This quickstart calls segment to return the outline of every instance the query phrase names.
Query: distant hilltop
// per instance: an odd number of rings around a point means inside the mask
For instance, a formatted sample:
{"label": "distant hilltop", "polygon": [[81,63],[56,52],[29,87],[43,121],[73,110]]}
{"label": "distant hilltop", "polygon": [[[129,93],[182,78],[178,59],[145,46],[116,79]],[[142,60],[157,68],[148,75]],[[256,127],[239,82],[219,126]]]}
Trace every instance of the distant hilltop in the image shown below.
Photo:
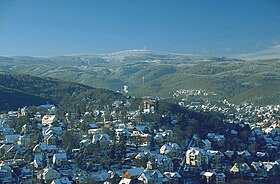
{"label": "distant hilltop", "polygon": [[65,56],[39,57],[22,56],[0,57],[0,70],[7,71],[13,73],[21,73],[41,77],[49,77],[78,83],[97,88],[103,88],[115,91],[122,91],[124,86],[128,86],[129,90],[129,95],[142,96],[157,96],[165,98],[170,98],[177,90],[181,89],[194,90],[199,89],[205,91],[205,93],[214,93],[216,98],[222,99],[227,98],[233,102],[240,103],[246,101],[261,104],[269,104],[280,103],[280,60],[278,56],[280,48],[279,45],[261,52],[231,57],[225,57],[221,56],[217,57],[178,53],[171,53],[147,50],[129,50],[106,54],[77,54]]}

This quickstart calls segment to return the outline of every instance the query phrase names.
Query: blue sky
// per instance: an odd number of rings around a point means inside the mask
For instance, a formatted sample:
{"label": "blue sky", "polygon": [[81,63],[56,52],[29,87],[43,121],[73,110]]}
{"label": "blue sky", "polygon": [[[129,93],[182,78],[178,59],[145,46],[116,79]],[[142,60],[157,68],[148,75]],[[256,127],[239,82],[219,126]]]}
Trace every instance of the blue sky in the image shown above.
{"label": "blue sky", "polygon": [[64,0],[0,0],[0,55],[23,55],[40,56],[63,55],[79,53],[108,53],[122,50],[143,49],[146,44],[147,49],[159,51],[189,53],[208,55],[228,55],[256,51],[271,47],[280,43],[280,1],[276,0],[163,0],[84,0],[80,1]]}

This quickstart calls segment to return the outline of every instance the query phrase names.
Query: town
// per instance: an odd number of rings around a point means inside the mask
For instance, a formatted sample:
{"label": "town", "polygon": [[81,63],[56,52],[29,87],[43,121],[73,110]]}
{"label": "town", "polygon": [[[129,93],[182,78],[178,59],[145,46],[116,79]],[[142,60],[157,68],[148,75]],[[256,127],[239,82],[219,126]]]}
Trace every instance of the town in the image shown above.
{"label": "town", "polygon": [[280,141],[280,105],[256,106],[249,104],[236,105],[224,100],[217,104],[182,101],[178,103],[180,108],[193,112],[219,114],[220,120],[224,127],[220,127],[218,122],[207,125],[218,128],[208,130],[199,119],[190,119],[187,114],[163,111],[159,111],[159,99],[154,97],[144,97],[140,99],[139,106],[132,107],[130,98],[117,100],[101,109],[83,112],[79,110],[75,112],[64,112],[58,107],[52,104],[47,104],[34,107],[22,107],[15,111],[9,111],[1,114],[0,123],[0,183],[41,183],[54,184],[91,183],[118,184],[141,183],[145,184],[204,183],[260,183],[264,182],[277,183],[280,171],[280,153],[279,149]]}

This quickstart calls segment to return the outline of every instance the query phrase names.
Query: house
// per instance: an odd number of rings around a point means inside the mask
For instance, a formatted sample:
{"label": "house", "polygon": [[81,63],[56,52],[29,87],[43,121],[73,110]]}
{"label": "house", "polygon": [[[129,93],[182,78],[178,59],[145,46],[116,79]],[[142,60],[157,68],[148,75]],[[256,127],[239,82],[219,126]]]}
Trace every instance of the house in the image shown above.
{"label": "house", "polygon": [[42,181],[48,184],[52,182],[54,180],[59,179],[61,175],[60,174],[60,173],[51,167],[47,167],[46,169],[45,167],[41,173],[38,173],[37,178]]}
{"label": "house", "polygon": [[223,173],[218,173],[214,171],[206,171],[208,172],[202,171],[200,174],[201,177],[202,175],[201,182],[202,183],[224,184],[226,183],[225,178],[226,180],[226,175]]}
{"label": "house", "polygon": [[53,155],[53,165],[57,167],[62,167],[67,165],[67,155],[64,153],[57,153]]}
{"label": "house", "polygon": [[163,176],[159,170],[144,170],[144,172],[138,177],[139,183],[144,184],[162,184]]}
{"label": "house", "polygon": [[44,142],[48,145],[57,145],[57,144],[61,138],[57,136],[54,134],[47,134],[45,135],[44,136]]}
{"label": "house", "polygon": [[0,153],[1,155],[5,155],[10,148],[14,146],[14,145],[10,143],[5,143],[7,144],[2,144],[0,147]]}
{"label": "house", "polygon": [[138,177],[144,172],[144,168],[142,167],[137,167],[139,168],[130,169],[126,170],[123,176],[123,178],[125,178],[133,180],[138,180]]}
{"label": "house", "polygon": [[223,135],[216,134],[214,137],[214,141],[220,146],[224,146],[225,138],[225,136]]}
{"label": "house", "polygon": [[129,135],[130,134],[131,134],[127,128],[119,128],[115,129],[115,136],[117,141],[119,142],[124,140],[128,140],[127,139]]}
{"label": "house", "polygon": [[167,143],[169,144],[164,144],[160,149],[160,154],[164,154],[169,156],[171,157],[175,156],[173,157],[177,156],[176,157],[180,155],[181,149],[181,147],[176,143]]}
{"label": "house", "polygon": [[41,154],[35,154],[34,157],[33,164],[35,168],[39,168],[39,169],[43,167],[43,155]]}
{"label": "house", "polygon": [[10,166],[6,164],[0,164],[0,183],[1,183],[5,184],[6,183],[9,184],[7,183],[12,183],[12,170]]}
{"label": "house", "polygon": [[235,130],[233,129],[229,132],[233,135],[237,135],[239,133]]}
{"label": "house", "polygon": [[238,157],[243,159],[245,160],[249,160],[253,157],[251,157],[251,153],[247,150],[243,150],[245,151],[237,151],[237,153]]}
{"label": "house", "polygon": [[100,129],[98,127],[95,123],[92,123],[88,125],[88,134],[96,134],[100,133]]}
{"label": "house", "polygon": [[21,133],[26,134],[34,133],[35,130],[34,130],[30,124],[25,124],[22,126],[22,130]]}
{"label": "house", "polygon": [[10,146],[8,150],[6,150],[5,157],[8,158],[15,158],[17,156],[23,156],[24,152],[24,150],[21,146],[12,144],[11,148]]}
{"label": "house", "polygon": [[8,111],[8,116],[11,117],[18,117],[18,111]]}
{"label": "house", "polygon": [[53,124],[56,119],[56,116],[54,115],[44,115],[42,119],[42,124],[45,125],[49,125]]}
{"label": "house", "polygon": [[67,178],[69,177],[61,177],[63,178],[53,180],[51,183],[52,184],[72,184],[72,182],[69,182],[71,181]]}
{"label": "house", "polygon": [[251,133],[256,136],[262,137],[264,135],[262,131],[259,127],[255,127],[251,129]]}
{"label": "house", "polygon": [[160,150],[160,154],[163,154],[170,155],[173,149],[171,145],[169,144],[163,144],[165,145],[161,146]]}
{"label": "house", "polygon": [[207,150],[211,149],[211,141],[207,140],[209,139],[205,139],[203,140],[202,141],[202,146],[204,147],[201,147],[205,150]]}
{"label": "house", "polygon": [[135,163],[137,167],[141,167],[141,166],[145,167],[146,166],[148,161],[148,157],[147,153],[143,152],[138,153],[134,158],[135,158]]}
{"label": "house", "polygon": [[145,134],[149,132],[150,132],[150,128],[147,126],[143,125],[141,126],[135,126],[132,131],[133,134]]}
{"label": "house", "polygon": [[130,110],[132,111],[127,111],[127,116],[129,120],[133,120],[139,117],[140,113],[140,111],[138,110]]}
{"label": "house", "polygon": [[143,100],[143,109],[144,113],[154,113],[155,111],[155,110],[157,103],[157,98],[153,97],[145,97]]}
{"label": "house", "polygon": [[231,160],[232,158],[233,160],[234,155],[234,151],[228,150],[225,152],[224,151],[224,156],[225,154],[226,158]]}
{"label": "house", "polygon": [[48,109],[48,110],[51,109],[55,108],[55,105],[51,104],[42,104],[44,105],[40,105],[39,108]]}
{"label": "house", "polygon": [[42,115],[38,113],[34,115],[33,119],[37,122],[42,122]]}
{"label": "house", "polygon": [[18,140],[18,145],[20,145],[24,147],[29,147],[31,144],[31,140],[29,135],[25,134],[21,136],[20,136]]}
{"label": "house", "polygon": [[150,163],[155,166],[157,167],[155,168],[157,168],[162,172],[168,171],[169,172],[173,171],[174,167],[172,159],[169,156],[165,155],[158,154],[153,158],[155,158],[153,162],[154,163]]}
{"label": "house", "polygon": [[62,127],[58,126],[53,126],[49,125],[49,127],[42,133],[45,134],[51,134],[62,135],[63,134],[63,130]]}
{"label": "house", "polygon": [[5,135],[14,134],[15,131],[14,128],[11,128],[7,127],[2,129],[2,134]]}
{"label": "house", "polygon": [[26,107],[20,108],[18,112],[19,116],[25,116],[29,114],[30,113],[29,109],[25,106]]}
{"label": "house", "polygon": [[164,176],[163,180],[163,184],[178,184],[182,183],[181,178],[183,177],[177,172],[164,172],[163,175]]}
{"label": "house", "polygon": [[139,136],[138,137],[137,141],[138,141],[137,145],[145,147],[150,146],[151,136],[150,134],[142,134]]}
{"label": "house", "polygon": [[58,149],[56,145],[48,145],[44,142],[40,142],[39,144],[35,145],[34,149],[33,147],[33,152],[36,153],[40,153],[45,152],[52,156],[53,154],[57,152]]}
{"label": "house", "polygon": [[215,136],[215,133],[208,133],[207,136],[208,139],[213,140]]}
{"label": "house", "polygon": [[254,170],[252,170],[254,174],[258,177],[263,177],[267,176],[267,173],[262,162],[258,161],[260,162],[252,162],[251,165],[253,169]]}
{"label": "house", "polygon": [[93,144],[97,144],[97,143],[99,144],[101,149],[105,149],[108,148],[111,143],[110,136],[107,134],[99,134],[97,135],[93,135],[92,142]]}
{"label": "house", "polygon": [[158,144],[162,144],[164,141],[164,137],[163,133],[156,133],[156,135],[154,137],[155,142]]}
{"label": "house", "polygon": [[5,135],[5,141],[9,143],[13,143],[16,144],[19,139],[20,135],[21,134],[12,134],[10,135]]}
{"label": "house", "polygon": [[3,116],[5,115],[0,115],[0,130],[4,128],[9,128],[10,126],[9,127],[10,121],[10,119],[6,117]]}
{"label": "house", "polygon": [[186,163],[187,165],[199,167],[203,165],[207,165],[208,163],[208,158],[205,151],[197,147],[193,147],[187,151],[186,154]]}
{"label": "house", "polygon": [[119,183],[120,184],[131,184],[132,183],[132,179],[124,178],[122,178]]}
{"label": "house", "polygon": [[230,170],[231,173],[239,175],[245,175],[249,174],[251,170],[247,163],[235,163]]}
{"label": "house", "polygon": [[121,106],[123,106],[124,102],[121,100],[117,100],[113,102],[112,107],[117,108]]}
{"label": "house", "polygon": [[216,184],[225,184],[226,182],[226,175],[223,173],[216,173]]}
{"label": "house", "polygon": [[[31,169],[26,165],[22,166],[18,166],[20,167],[18,168],[20,175],[19,173],[19,177],[21,178],[22,183],[32,183],[33,180],[33,183],[36,179],[33,177]],[[17,170],[16,168],[14,172],[17,172]]]}
{"label": "house", "polygon": [[269,177],[270,176],[274,176],[278,174],[279,173],[280,165],[280,161],[275,161],[273,162],[263,162],[264,168],[266,171]]}
{"label": "house", "polygon": [[81,145],[79,146],[86,147],[92,144],[92,142],[91,141],[87,139],[82,139],[84,140],[81,140],[79,144]]}
{"label": "house", "polygon": [[118,172],[114,172],[110,170],[111,171],[108,171],[109,176],[107,180],[104,184],[106,183],[107,184],[112,184],[119,183],[121,181],[121,177],[122,177],[120,173]]}
{"label": "house", "polygon": [[208,159],[209,162],[211,166],[211,168],[220,169],[222,166],[222,160],[224,156],[222,152],[213,150],[207,150],[206,152]]}
{"label": "house", "polygon": [[165,141],[170,142],[172,139],[174,134],[172,130],[165,130],[163,133],[164,139]]}
{"label": "house", "polygon": [[151,139],[151,135],[147,133],[143,134],[142,133],[141,131],[135,130],[137,131],[132,131],[135,133],[128,132],[127,134],[123,134],[122,136],[127,138],[126,144],[131,147],[146,147],[150,145]]}
{"label": "house", "polygon": [[263,152],[256,152],[256,156],[259,158],[265,158],[267,155],[267,153]]}
{"label": "house", "polygon": [[202,176],[202,181],[206,181],[206,183],[217,183],[215,182],[216,178],[215,172],[207,172],[203,171],[199,174]]}
{"label": "house", "polygon": [[99,170],[99,171],[92,173],[91,172],[90,178],[95,179],[93,180],[97,182],[95,183],[103,183],[107,181],[110,176],[110,174],[105,170]]}

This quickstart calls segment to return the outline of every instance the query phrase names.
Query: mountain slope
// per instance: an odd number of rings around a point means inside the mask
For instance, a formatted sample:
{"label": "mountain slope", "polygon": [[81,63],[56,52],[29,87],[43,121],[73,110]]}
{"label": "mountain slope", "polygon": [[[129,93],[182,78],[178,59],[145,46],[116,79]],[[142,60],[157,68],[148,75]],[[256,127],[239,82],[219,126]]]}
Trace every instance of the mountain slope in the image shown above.
{"label": "mountain slope", "polygon": [[25,105],[37,105],[49,102],[57,104],[62,103],[66,103],[62,100],[66,98],[71,102],[73,102],[79,98],[82,98],[83,94],[93,97],[91,100],[96,101],[96,105],[98,105],[102,98],[110,100],[111,99],[118,98],[122,96],[121,94],[111,91],[103,89],[98,89],[88,86],[76,83],[57,80],[57,79],[46,78],[42,78],[21,74],[15,74],[4,72],[0,72],[0,110],[7,109],[16,109]]}
{"label": "mountain slope", "polygon": [[38,96],[25,93],[21,91],[19,91],[1,86],[0,87],[0,110],[5,110],[3,109],[9,110],[7,109],[13,110],[11,109],[17,110],[17,108],[25,106],[37,105],[46,103],[48,100],[44,98]]}
{"label": "mountain slope", "polygon": [[21,56],[15,57],[0,57],[0,70],[23,73],[41,77],[49,77],[76,82],[94,87],[110,89],[116,91],[122,90],[123,85],[129,85],[129,94],[138,95],[151,95],[165,97],[171,97],[174,92],[179,89],[193,89],[204,90],[208,92],[215,93],[218,99],[226,98],[231,100],[235,103],[239,103],[244,101],[262,103],[280,103],[279,99],[278,84],[280,87],[280,60],[276,59],[247,61],[221,57],[210,57],[172,53],[157,52],[142,50],[133,50],[131,51],[125,51],[109,54],[89,55],[89,54],[65,56],[59,56],[46,58],[26,57]]}

